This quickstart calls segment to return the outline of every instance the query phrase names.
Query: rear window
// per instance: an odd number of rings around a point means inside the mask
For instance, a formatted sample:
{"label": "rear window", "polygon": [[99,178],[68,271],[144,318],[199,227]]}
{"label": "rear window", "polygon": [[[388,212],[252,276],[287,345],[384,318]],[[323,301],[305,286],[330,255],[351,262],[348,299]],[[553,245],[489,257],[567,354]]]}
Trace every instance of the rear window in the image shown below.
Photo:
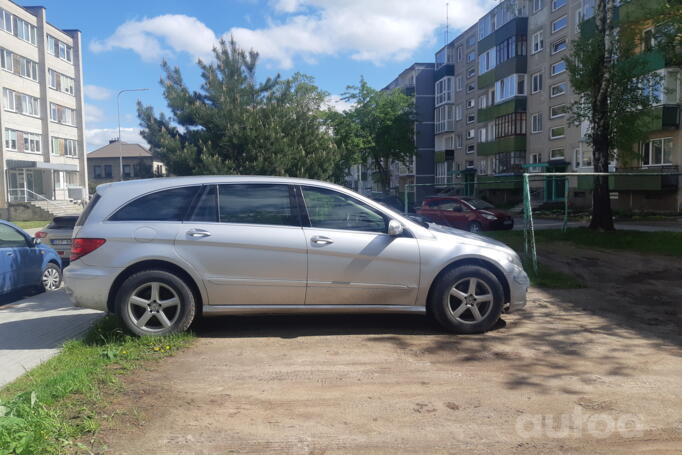
{"label": "rear window", "polygon": [[73,216],[67,217],[55,217],[52,221],[48,226],[47,229],[64,230],[73,229],[79,217]]}
{"label": "rear window", "polygon": [[138,198],[125,205],[109,218],[110,221],[181,221],[200,187],[198,186],[190,186],[169,189],[156,192]]}
{"label": "rear window", "polygon": [[94,208],[101,198],[100,194],[96,193],[94,197],[90,201],[76,222],[75,226],[80,226],[84,225],[87,219]]}

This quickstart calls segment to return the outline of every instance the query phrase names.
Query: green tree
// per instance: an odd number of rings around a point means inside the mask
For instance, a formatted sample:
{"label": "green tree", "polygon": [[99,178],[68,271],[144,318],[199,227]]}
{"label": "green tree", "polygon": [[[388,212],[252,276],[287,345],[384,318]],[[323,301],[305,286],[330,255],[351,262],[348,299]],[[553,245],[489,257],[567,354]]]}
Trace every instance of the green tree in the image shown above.
{"label": "green tree", "polygon": [[[573,52],[566,60],[570,76],[570,81],[578,100],[571,105],[572,117],[576,124],[586,122],[588,126],[587,138],[593,151],[594,172],[607,173],[609,161],[618,153],[618,159],[622,162],[632,161],[634,145],[647,137],[653,105],[656,101],[652,87],[660,82],[659,76],[649,70],[645,54],[636,52],[638,43],[633,34],[626,31],[642,22],[629,24],[623,20],[617,23],[615,0],[596,0],[594,19],[582,23],[580,37],[573,42]],[[608,176],[598,176],[594,181],[592,218],[589,227],[596,230],[614,230],[609,193]]]}
{"label": "green tree", "polygon": [[369,86],[362,77],[358,86],[348,86],[342,98],[353,103],[353,107],[344,113],[332,116],[332,124],[338,148],[343,150],[344,164],[371,163],[384,193],[389,192],[391,179],[390,162],[408,163],[416,153],[414,138],[414,100],[398,89],[387,91],[378,91]]}
{"label": "green tree", "polygon": [[170,173],[177,175],[218,174],[246,174],[279,175],[326,179],[331,178],[338,153],[338,149],[325,123],[324,115],[326,94],[315,86],[311,77],[297,73],[289,79],[269,78],[260,83],[256,81],[256,68],[258,53],[241,50],[233,39],[228,43],[222,41],[214,50],[215,61],[210,63],[198,61],[203,82],[199,91],[191,91],[185,84],[179,69],[163,63],[165,75],[161,80],[170,115],[156,115],[152,107],[138,103],[138,114],[143,128],[142,135],[150,145],[152,152],[168,166]]}

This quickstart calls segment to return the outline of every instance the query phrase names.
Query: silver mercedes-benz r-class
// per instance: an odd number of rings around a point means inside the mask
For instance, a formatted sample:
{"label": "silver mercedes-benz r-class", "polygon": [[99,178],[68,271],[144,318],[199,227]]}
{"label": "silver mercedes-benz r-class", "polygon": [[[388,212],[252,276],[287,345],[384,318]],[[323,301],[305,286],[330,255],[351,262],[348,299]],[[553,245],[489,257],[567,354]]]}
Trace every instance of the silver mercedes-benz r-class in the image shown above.
{"label": "silver mercedes-benz r-class", "polygon": [[102,185],[76,223],[71,250],[71,264],[64,272],[66,290],[76,305],[117,314],[130,331],[141,336],[185,331],[197,315],[300,312],[425,312],[450,332],[475,333],[490,330],[504,311],[513,311],[525,306],[529,281],[516,252],[495,240],[437,225],[423,225],[345,188],[324,182],[292,178],[229,176],[202,176],[140,180]]}

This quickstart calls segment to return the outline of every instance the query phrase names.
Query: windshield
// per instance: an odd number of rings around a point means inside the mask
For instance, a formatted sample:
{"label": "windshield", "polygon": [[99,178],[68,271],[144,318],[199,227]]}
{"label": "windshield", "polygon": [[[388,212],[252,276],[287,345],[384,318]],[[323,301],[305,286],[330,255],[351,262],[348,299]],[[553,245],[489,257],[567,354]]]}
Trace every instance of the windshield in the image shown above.
{"label": "windshield", "polygon": [[482,200],[476,199],[464,199],[462,200],[471,206],[475,209],[494,209],[494,206],[491,204]]}

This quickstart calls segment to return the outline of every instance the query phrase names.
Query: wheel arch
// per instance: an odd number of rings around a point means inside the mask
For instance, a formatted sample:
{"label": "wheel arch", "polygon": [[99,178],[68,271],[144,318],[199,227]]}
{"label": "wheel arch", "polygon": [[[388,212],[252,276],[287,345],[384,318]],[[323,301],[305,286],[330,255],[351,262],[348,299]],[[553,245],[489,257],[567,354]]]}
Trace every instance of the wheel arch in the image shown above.
{"label": "wheel arch", "polygon": [[146,270],[162,270],[174,274],[184,281],[190,288],[197,303],[197,315],[201,315],[203,306],[203,297],[198,284],[194,278],[185,270],[176,264],[162,260],[144,260],[139,262],[132,264],[123,270],[115,279],[110,287],[107,299],[107,309],[109,313],[115,313],[115,301],[116,293],[124,281],[129,277],[138,272]]}
{"label": "wheel arch", "polygon": [[434,278],[430,284],[426,299],[426,306],[427,310],[432,298],[432,294],[440,277],[449,271],[463,266],[472,265],[481,267],[493,273],[500,283],[503,289],[504,295],[504,304],[510,301],[510,288],[509,283],[505,275],[497,265],[490,261],[485,259],[474,257],[469,257],[454,261],[443,268]]}

